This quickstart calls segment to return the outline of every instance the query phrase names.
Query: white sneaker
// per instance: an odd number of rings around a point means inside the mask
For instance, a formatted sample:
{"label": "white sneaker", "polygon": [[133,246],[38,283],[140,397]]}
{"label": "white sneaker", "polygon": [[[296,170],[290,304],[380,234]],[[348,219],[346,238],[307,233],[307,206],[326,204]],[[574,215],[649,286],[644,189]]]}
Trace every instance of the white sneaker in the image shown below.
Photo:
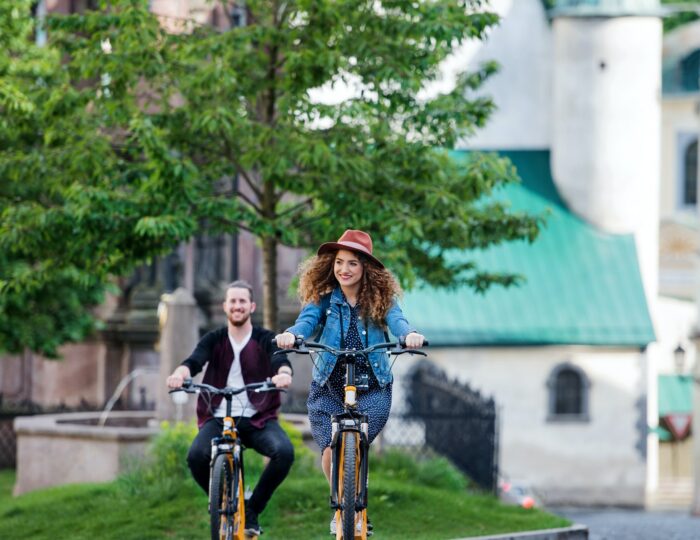
{"label": "white sneaker", "polygon": [[[330,522],[330,535],[337,535],[337,525],[335,512],[332,519]],[[356,526],[356,530],[357,534],[360,534],[362,529],[362,522],[357,520]],[[367,536],[371,536],[374,532],[368,529]]]}

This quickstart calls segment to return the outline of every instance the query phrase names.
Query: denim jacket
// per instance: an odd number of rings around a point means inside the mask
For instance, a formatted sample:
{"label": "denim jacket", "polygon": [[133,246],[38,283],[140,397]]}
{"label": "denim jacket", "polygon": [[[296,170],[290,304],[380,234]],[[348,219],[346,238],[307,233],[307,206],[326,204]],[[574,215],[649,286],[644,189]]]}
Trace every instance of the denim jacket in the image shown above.
{"label": "denim jacket", "polygon": [[[319,304],[310,303],[303,307],[294,325],[286,330],[295,335],[300,335],[307,339],[311,338],[322,320],[322,311],[326,310],[326,322],[322,333],[318,341],[323,344],[336,348],[341,348],[341,333],[340,328],[342,311],[343,335],[347,336],[351,317],[349,305],[345,302],[340,288],[336,287],[329,295],[322,297]],[[381,388],[392,382],[390,354],[386,351],[380,350],[369,354],[369,362]],[[385,321],[388,328],[394,336],[404,336],[413,331],[397,302],[395,301],[386,316]],[[319,384],[323,384],[327,381],[335,366],[337,359],[331,354],[327,352],[322,352],[313,370],[313,379]],[[385,341],[384,329],[375,323],[370,323],[368,329],[365,320],[358,316],[358,330],[364,344],[366,338],[370,346]]]}

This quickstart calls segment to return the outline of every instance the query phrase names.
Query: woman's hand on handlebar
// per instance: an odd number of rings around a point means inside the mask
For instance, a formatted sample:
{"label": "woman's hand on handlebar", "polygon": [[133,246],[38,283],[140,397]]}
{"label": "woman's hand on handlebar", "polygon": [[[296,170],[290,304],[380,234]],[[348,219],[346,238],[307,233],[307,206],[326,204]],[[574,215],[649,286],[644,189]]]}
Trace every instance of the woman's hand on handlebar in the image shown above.
{"label": "woman's hand on handlebar", "polygon": [[280,334],[278,334],[275,338],[278,347],[282,349],[290,349],[294,347],[296,338],[292,333],[288,332],[284,332]]}
{"label": "woman's hand on handlebar", "polygon": [[425,338],[423,335],[416,332],[412,332],[407,334],[405,338],[405,348],[414,349],[420,348],[424,345]]}

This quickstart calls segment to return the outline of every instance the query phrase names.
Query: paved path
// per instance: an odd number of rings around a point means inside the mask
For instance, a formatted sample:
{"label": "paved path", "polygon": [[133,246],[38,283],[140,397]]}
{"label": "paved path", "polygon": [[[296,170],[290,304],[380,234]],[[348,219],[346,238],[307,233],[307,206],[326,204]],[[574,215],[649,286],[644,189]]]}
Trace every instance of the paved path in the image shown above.
{"label": "paved path", "polygon": [[700,540],[700,517],[690,516],[688,512],[682,511],[652,512],[639,510],[615,509],[554,508],[548,510],[556,514],[561,515],[577,523],[588,526],[590,535],[588,540]]}

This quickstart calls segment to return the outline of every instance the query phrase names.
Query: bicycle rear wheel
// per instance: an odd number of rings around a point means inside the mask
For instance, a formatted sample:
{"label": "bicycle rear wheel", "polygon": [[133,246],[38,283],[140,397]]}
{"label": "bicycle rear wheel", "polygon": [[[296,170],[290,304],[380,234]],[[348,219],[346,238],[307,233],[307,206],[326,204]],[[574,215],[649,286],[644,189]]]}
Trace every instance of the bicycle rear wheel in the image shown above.
{"label": "bicycle rear wheel", "polygon": [[348,431],[344,433],[342,440],[343,442],[342,456],[343,462],[339,472],[342,474],[342,481],[340,487],[342,491],[339,497],[341,504],[339,529],[343,531],[341,537],[345,540],[351,540],[355,538],[356,525],[355,524],[355,509],[357,488],[358,484],[357,441],[357,433]]}
{"label": "bicycle rear wheel", "polygon": [[228,454],[219,454],[215,459],[212,469],[212,473],[210,493],[210,513],[211,535],[212,540],[235,540],[244,538],[244,505],[241,476],[242,472],[240,467],[234,467],[236,471],[232,470],[232,460]]}

